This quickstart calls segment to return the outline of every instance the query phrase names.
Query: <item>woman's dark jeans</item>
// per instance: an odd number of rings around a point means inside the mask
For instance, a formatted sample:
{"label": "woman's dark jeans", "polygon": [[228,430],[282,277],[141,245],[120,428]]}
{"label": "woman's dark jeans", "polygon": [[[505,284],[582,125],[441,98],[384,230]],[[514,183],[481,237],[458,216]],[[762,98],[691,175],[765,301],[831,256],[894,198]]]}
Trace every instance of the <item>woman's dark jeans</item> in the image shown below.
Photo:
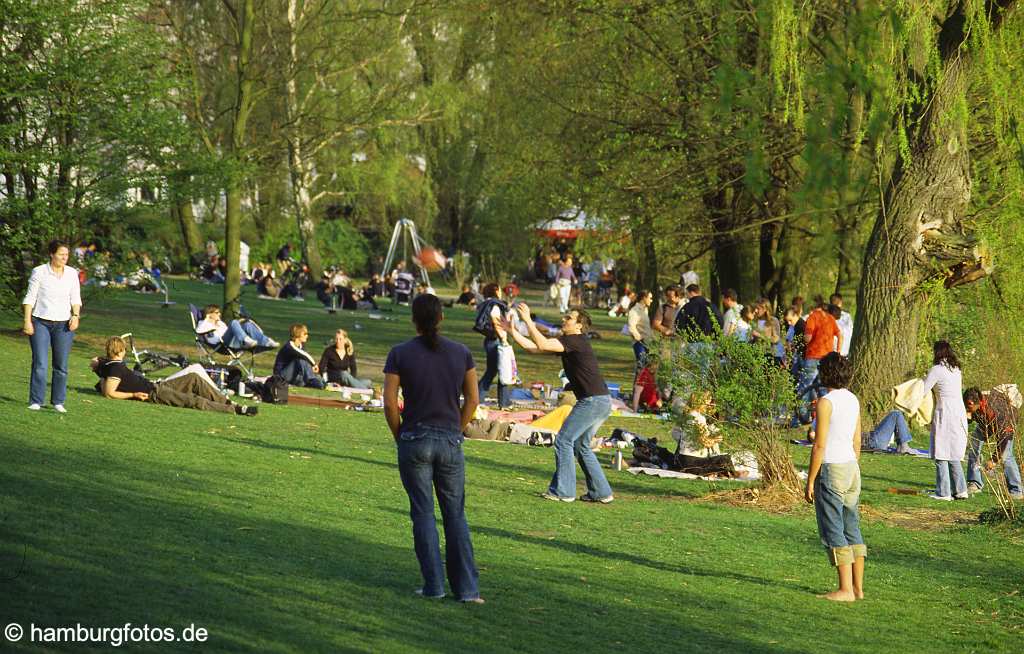
{"label": "woman's dark jeans", "polygon": [[452,592],[458,600],[470,600],[479,597],[478,576],[468,525],[464,511],[465,466],[462,448],[462,433],[458,430],[420,425],[401,433],[398,443],[398,462],[401,479],[409,498],[415,550],[424,582],[422,591],[425,596],[438,597],[444,595],[444,571],[442,567],[439,541],[434,512],[433,494],[435,489],[440,507],[445,535],[447,575]]}

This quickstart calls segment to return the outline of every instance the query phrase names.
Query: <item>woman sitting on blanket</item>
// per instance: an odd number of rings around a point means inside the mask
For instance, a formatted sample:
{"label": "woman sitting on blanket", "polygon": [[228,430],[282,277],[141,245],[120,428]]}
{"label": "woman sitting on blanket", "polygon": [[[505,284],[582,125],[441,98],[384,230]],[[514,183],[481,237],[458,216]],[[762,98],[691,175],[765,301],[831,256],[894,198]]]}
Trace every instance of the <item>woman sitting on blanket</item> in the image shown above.
{"label": "woman sitting on blanket", "polygon": [[324,351],[320,359],[318,367],[320,373],[326,375],[328,382],[339,384],[346,387],[361,389],[371,389],[371,379],[361,379],[357,377],[357,364],[354,352],[354,346],[344,329],[337,329],[334,340]]}

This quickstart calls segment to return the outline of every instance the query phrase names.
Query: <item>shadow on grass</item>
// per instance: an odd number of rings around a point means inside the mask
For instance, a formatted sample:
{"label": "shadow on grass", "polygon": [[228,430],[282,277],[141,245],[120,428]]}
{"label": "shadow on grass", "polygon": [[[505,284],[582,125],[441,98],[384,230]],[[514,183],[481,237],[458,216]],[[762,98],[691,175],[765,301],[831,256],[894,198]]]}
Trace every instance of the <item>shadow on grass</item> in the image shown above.
{"label": "shadow on grass", "polygon": [[[761,587],[785,587],[795,591],[807,593],[816,592],[812,587],[744,574],[732,571],[690,567],[682,564],[649,558],[626,552],[614,551],[572,541],[553,539],[492,527],[471,525],[471,532],[566,552],[575,555],[581,555],[648,568],[664,573],[738,581]],[[408,514],[389,507],[378,507],[383,511],[398,514],[408,519]]]}
{"label": "shadow on grass", "polygon": [[[219,502],[213,488],[204,497],[167,481],[173,477],[163,465],[49,450],[44,467],[19,461],[0,469],[0,492],[3,496],[0,549],[0,577],[4,578],[3,613],[11,621],[41,625],[134,623],[182,628],[193,623],[210,631],[209,649],[264,651],[549,651],[556,642],[556,649],[591,649],[597,644],[627,652],[631,636],[623,635],[615,648],[608,640],[608,610],[600,610],[602,598],[584,596],[564,578],[539,578],[530,563],[508,563],[495,553],[482,581],[485,597],[488,587],[504,589],[483,607],[464,607],[451,602],[424,602],[409,592],[419,581],[406,514],[385,506],[377,514],[397,514],[384,530],[367,529],[355,521],[317,522],[317,507],[298,517],[272,502],[254,474],[252,492],[241,503]],[[664,642],[697,644],[710,651],[763,651],[764,641],[651,612],[640,606],[615,606],[616,624],[638,625]],[[477,530],[560,552],[615,559],[672,573],[717,576],[763,585],[765,580],[653,563],[640,557],[584,546],[565,546],[499,529]],[[536,604],[558,608],[539,617],[523,609]],[[695,590],[679,590],[681,602],[700,600]],[[744,606],[723,602],[722,612],[742,611]],[[190,649],[195,646],[168,643],[167,650]],[[806,651],[779,645],[774,651]]]}

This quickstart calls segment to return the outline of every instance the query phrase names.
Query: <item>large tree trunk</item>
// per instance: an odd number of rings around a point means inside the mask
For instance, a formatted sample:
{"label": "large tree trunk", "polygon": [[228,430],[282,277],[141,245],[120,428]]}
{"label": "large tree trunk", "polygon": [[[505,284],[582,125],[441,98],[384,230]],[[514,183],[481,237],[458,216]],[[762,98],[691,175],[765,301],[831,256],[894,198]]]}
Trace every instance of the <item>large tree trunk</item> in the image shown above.
{"label": "large tree trunk", "polygon": [[657,294],[658,286],[658,273],[657,256],[654,239],[654,230],[653,221],[650,217],[645,215],[633,233],[634,244],[637,255],[637,263],[635,291],[649,290]]}
{"label": "large tree trunk", "polygon": [[303,108],[298,86],[298,70],[300,66],[298,50],[299,31],[303,16],[298,0],[288,0],[287,17],[289,28],[289,37],[290,73],[287,80],[286,115],[290,125],[288,142],[289,162],[293,203],[301,245],[302,257],[309,267],[313,279],[319,279],[322,271],[322,264],[316,234],[316,219],[314,215],[310,193],[314,180],[314,173],[309,158],[311,154],[304,151],[302,141],[304,130]]}
{"label": "large tree trunk", "polygon": [[[239,36],[237,47],[237,76],[238,86],[233,110],[230,155],[237,163],[244,158],[245,134],[246,126],[252,107],[253,80],[250,76],[249,64],[252,51],[253,23],[255,19],[254,0],[244,0],[240,3],[238,20]],[[235,164],[230,172],[226,188],[225,239],[226,272],[223,296],[223,311],[225,319],[229,321],[239,315],[241,290],[240,277],[241,199],[243,186],[239,171],[243,167]]]}
{"label": "large tree trunk", "polygon": [[962,94],[966,76],[961,59],[954,59],[946,68],[942,82],[931,98],[912,146],[910,162],[898,164],[885,196],[866,249],[858,295],[858,312],[852,343],[855,368],[854,389],[869,400],[879,400],[889,388],[914,374],[919,319],[927,294],[921,284],[971,256],[970,240],[964,236],[962,221],[971,196],[971,184],[965,125],[953,105]]}
{"label": "large tree trunk", "polygon": [[191,197],[180,189],[178,184],[172,181],[170,187],[169,200],[171,216],[180,226],[188,260],[193,255],[203,251],[204,247],[200,233],[195,220]]}

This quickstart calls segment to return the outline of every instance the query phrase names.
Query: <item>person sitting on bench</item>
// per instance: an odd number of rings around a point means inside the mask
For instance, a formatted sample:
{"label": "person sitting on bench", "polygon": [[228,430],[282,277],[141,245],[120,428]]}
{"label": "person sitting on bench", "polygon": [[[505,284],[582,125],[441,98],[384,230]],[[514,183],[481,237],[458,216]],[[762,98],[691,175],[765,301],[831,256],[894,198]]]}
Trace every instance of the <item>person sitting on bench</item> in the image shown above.
{"label": "person sitting on bench", "polygon": [[216,346],[222,343],[232,349],[253,349],[257,347],[274,348],[280,346],[277,342],[265,335],[257,324],[249,320],[241,321],[236,319],[227,324],[222,321],[220,307],[216,305],[207,305],[203,311],[204,318],[196,326],[196,333],[202,336],[209,345]]}
{"label": "person sitting on bench", "polygon": [[121,337],[114,336],[107,339],[104,358],[95,357],[91,362],[92,369],[100,378],[96,388],[105,398],[121,400],[136,400],[169,406],[249,416],[257,415],[257,407],[234,404],[216,390],[206,378],[193,372],[155,383],[129,368],[124,362],[127,346]]}
{"label": "person sitting on bench", "polygon": [[324,383],[319,374],[319,368],[314,358],[303,347],[309,336],[307,327],[303,324],[293,324],[290,329],[290,340],[279,350],[274,363],[273,374],[282,377],[290,385],[320,389],[324,389]]}

